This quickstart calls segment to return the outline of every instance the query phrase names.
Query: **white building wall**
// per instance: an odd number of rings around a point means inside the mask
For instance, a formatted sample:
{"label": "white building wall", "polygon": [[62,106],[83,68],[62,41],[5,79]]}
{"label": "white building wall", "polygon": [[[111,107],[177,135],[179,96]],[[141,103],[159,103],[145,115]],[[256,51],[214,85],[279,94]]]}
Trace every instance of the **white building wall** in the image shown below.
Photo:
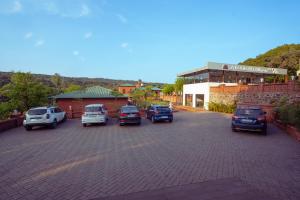
{"label": "white building wall", "polygon": [[[207,111],[208,109],[209,100],[210,92],[210,87],[214,86],[218,86],[221,84],[225,84],[223,83],[216,83],[210,82],[206,82],[204,83],[199,83],[191,84],[187,84],[183,86],[183,105],[185,105],[185,94],[192,94],[193,96],[193,101],[192,103],[193,107],[196,107],[196,94],[204,94],[204,107]],[[235,83],[227,83],[224,85],[238,85]]]}

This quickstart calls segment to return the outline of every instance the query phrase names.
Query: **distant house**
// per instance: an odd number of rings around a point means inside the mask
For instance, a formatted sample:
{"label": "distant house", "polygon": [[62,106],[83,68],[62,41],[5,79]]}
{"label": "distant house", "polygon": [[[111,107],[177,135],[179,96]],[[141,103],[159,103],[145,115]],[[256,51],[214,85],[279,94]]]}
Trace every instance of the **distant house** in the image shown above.
{"label": "distant house", "polygon": [[118,87],[118,91],[122,94],[126,94],[127,95],[131,93],[136,87],[136,85],[130,84],[123,84]]}
{"label": "distant house", "polygon": [[128,97],[124,95],[120,96],[115,96],[112,91],[112,90],[98,86],[93,86],[95,87],[90,87],[83,90],[76,91],[68,93],[60,94],[52,97],[52,99],[56,102],[58,106],[67,112],[69,118],[76,118],[81,117],[82,114],[84,110],[85,105],[98,103],[100,104],[104,104],[108,110],[110,114],[112,114],[123,105],[125,105],[128,101]]}

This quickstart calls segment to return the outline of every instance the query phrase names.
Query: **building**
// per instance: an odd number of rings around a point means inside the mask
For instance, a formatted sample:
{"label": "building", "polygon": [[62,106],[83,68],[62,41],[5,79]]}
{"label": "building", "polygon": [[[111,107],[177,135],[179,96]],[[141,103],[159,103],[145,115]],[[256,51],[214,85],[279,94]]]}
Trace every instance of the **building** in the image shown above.
{"label": "building", "polygon": [[104,104],[108,110],[109,114],[112,115],[122,106],[128,103],[128,97],[124,95],[118,96],[113,95],[112,90],[107,89],[99,86],[93,86],[95,87],[90,87],[83,90],[76,91],[68,93],[60,94],[52,97],[52,98],[60,108],[67,112],[69,118],[77,118],[81,116],[84,111],[84,107],[89,104]]}
{"label": "building", "polygon": [[278,68],[271,68],[252,66],[218,63],[212,62],[208,62],[207,66],[206,66],[189,71],[178,74],[178,77],[182,77],[186,79],[187,83],[183,87],[183,105],[208,109],[208,106],[210,94],[210,87],[214,86],[218,86],[222,84],[228,86],[232,86],[240,84],[259,84],[264,82],[264,78],[271,75],[275,75],[284,76],[287,82],[287,70]]}
{"label": "building", "polygon": [[119,86],[118,89],[119,93],[128,95],[129,94],[138,86],[131,84],[123,84]]}

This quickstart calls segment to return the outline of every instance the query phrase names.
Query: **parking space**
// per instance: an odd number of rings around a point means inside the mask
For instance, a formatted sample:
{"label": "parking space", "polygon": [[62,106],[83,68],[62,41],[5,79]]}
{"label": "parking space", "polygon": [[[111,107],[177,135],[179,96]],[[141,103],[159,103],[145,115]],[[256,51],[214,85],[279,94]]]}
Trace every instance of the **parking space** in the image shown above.
{"label": "parking space", "polygon": [[41,128],[28,132],[22,127],[10,130],[0,134],[0,199],[89,199],[126,194],[134,192],[155,190],[168,187],[221,179],[236,177],[257,189],[277,198],[295,200],[300,198],[300,144],[272,125],[269,126],[269,134],[265,136],[251,133],[232,132],[230,126],[230,117],[222,114],[206,112],[198,113],[179,112],[174,114],[174,123],[153,123],[143,118],[141,126],[128,126],[120,127],[115,120],[110,120],[106,126],[98,126],[82,127],[80,120],[70,120],[54,129]]}

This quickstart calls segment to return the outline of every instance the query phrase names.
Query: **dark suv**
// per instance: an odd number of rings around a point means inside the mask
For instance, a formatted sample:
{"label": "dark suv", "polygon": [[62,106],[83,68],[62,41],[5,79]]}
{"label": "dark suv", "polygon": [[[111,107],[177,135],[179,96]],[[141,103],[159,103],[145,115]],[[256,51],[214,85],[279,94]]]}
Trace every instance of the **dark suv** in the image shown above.
{"label": "dark suv", "polygon": [[243,130],[254,131],[259,131],[266,136],[267,132],[267,127],[266,112],[263,111],[260,107],[248,106],[241,106],[236,109],[236,110],[233,116],[232,117],[232,124],[231,126],[233,131]]}
{"label": "dark suv", "polygon": [[170,108],[166,106],[154,105],[153,106],[149,106],[146,112],[146,118],[150,119],[153,122],[151,123],[155,123],[157,121],[167,121],[172,122],[173,120],[173,114]]}

